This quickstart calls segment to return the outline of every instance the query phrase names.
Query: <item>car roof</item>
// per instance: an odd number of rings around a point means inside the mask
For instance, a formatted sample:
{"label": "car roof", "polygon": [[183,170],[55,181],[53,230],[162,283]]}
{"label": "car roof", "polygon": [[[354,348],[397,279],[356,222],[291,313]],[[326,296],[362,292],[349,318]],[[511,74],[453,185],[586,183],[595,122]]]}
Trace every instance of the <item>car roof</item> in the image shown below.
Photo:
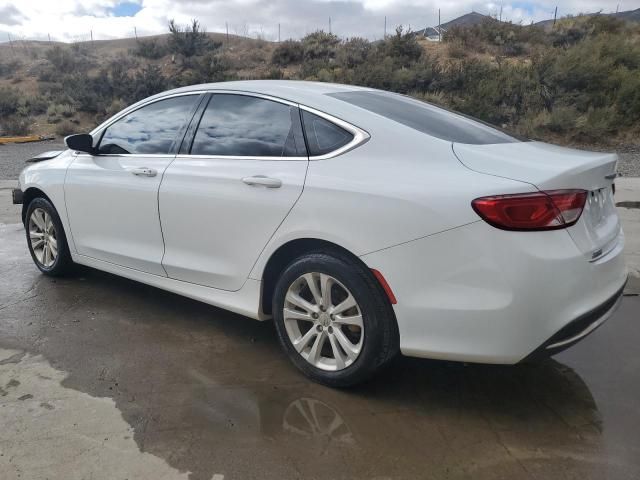
{"label": "car roof", "polygon": [[369,126],[370,115],[363,115],[363,110],[353,105],[328,95],[332,93],[355,91],[374,91],[375,89],[350,85],[297,80],[242,80],[192,85],[163,92],[151,98],[160,98],[181,93],[222,90],[227,91],[234,91],[266,95],[310,107],[334,116],[365,129]]}
{"label": "car roof", "polygon": [[296,102],[299,97],[319,96],[331,93],[359,90],[373,90],[369,88],[332,83],[319,82],[296,80],[244,80],[242,81],[230,81],[193,85],[164,92],[164,94],[168,94],[192,91],[211,90],[233,90],[250,92],[273,96]]}

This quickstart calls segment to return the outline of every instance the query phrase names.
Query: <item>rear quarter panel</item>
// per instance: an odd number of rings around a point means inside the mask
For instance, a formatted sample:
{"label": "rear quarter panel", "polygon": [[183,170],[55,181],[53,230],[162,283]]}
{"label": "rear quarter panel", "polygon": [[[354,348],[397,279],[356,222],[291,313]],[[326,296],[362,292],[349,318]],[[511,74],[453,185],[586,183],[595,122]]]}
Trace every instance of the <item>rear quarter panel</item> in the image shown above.
{"label": "rear quarter panel", "polygon": [[451,143],[430,137],[391,121],[380,122],[373,129],[371,120],[367,129],[372,137],[368,142],[338,157],[310,162],[303,193],[293,209],[267,245],[252,272],[251,278],[260,279],[265,265],[272,253],[285,243],[300,238],[317,238],[337,244],[359,256],[478,221],[478,217],[470,206],[471,200],[481,195],[535,191],[532,185],[477,173],[463,166],[453,154]]}

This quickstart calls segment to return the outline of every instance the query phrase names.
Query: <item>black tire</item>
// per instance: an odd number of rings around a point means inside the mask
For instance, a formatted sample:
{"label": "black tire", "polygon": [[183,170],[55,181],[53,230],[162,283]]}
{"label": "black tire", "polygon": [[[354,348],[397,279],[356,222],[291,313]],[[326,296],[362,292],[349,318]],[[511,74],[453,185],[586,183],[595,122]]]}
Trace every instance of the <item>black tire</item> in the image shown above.
{"label": "black tire", "polygon": [[[28,206],[25,217],[25,228],[28,248],[32,258],[38,269],[43,273],[50,276],[60,276],[69,272],[73,265],[64,229],[59,216],[55,208],[46,198],[39,197],[32,200]],[[35,209],[44,210],[51,218],[53,225],[54,233],[57,244],[57,255],[53,263],[47,267],[37,258],[30,238],[29,223],[32,215]]]}
{"label": "black tire", "polygon": [[[280,343],[295,366],[310,378],[319,383],[333,387],[348,387],[364,382],[396,355],[399,349],[398,329],[394,313],[384,291],[370,270],[360,262],[339,251],[325,252],[316,251],[303,255],[291,262],[282,273],[275,286],[273,297],[273,315]],[[289,288],[301,275],[312,272],[323,273],[332,276],[348,289],[355,299],[360,309],[364,330],[363,343],[358,357],[347,367],[337,371],[330,371],[319,368],[308,362],[294,347],[285,328],[283,309],[285,305],[285,297]]]}

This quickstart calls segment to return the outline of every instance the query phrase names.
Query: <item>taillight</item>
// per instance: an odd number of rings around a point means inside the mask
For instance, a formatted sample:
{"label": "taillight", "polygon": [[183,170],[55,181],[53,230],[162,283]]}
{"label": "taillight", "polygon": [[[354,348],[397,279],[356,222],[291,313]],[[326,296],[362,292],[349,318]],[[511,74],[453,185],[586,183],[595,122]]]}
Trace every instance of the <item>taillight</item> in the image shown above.
{"label": "taillight", "polygon": [[479,198],[472,201],[472,206],[477,214],[487,222],[497,228],[508,230],[524,231],[531,230],[551,230],[569,227],[577,222],[581,215],[587,198],[587,190],[554,190],[540,192],[519,194],[499,195]]}

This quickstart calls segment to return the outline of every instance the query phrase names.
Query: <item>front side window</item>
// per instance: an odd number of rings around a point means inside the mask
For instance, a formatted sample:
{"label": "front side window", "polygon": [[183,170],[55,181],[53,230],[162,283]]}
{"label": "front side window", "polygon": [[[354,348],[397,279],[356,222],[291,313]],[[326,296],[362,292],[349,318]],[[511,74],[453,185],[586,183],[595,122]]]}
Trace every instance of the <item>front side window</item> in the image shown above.
{"label": "front side window", "polygon": [[267,157],[280,157],[307,156],[302,134],[297,107],[261,98],[236,94],[214,94],[211,99],[203,115],[194,138],[191,150],[191,155]]}
{"label": "front side window", "polygon": [[188,120],[197,99],[199,95],[185,95],[158,101],[138,109],[115,122],[106,129],[98,147],[99,153],[104,154],[171,154],[174,150],[174,144],[177,140],[178,134]]}

